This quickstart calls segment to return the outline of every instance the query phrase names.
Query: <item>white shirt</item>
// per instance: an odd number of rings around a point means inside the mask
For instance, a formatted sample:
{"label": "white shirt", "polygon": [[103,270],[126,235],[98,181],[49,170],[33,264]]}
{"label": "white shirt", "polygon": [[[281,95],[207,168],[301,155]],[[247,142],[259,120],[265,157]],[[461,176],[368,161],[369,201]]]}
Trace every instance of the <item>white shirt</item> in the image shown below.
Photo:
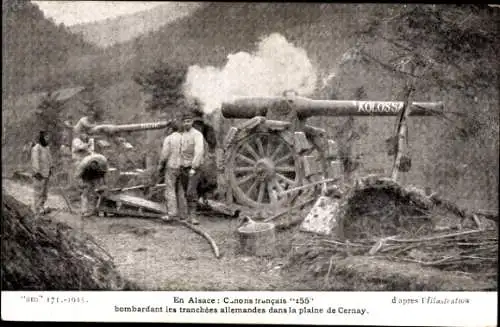
{"label": "white shirt", "polygon": [[202,134],[194,128],[192,128],[186,132],[175,132],[166,137],[163,143],[160,161],[166,161],[168,168],[191,167],[195,170],[201,166],[204,154],[204,139]]}
{"label": "white shirt", "polygon": [[49,176],[50,170],[53,165],[52,158],[49,146],[43,146],[37,143],[31,150],[32,169],[34,174],[39,173],[46,178]]}

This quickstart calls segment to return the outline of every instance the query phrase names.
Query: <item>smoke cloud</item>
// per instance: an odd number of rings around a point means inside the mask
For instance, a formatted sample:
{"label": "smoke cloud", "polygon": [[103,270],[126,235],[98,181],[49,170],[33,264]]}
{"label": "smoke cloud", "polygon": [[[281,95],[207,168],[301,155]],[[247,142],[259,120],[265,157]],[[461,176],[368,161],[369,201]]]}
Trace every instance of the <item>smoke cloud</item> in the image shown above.
{"label": "smoke cloud", "polygon": [[248,96],[278,96],[287,90],[294,90],[304,96],[310,95],[315,89],[317,78],[317,74],[305,50],[297,47],[287,41],[282,35],[275,33],[266,37],[259,43],[256,51],[252,53],[240,52],[228,55],[225,67],[221,68],[211,66],[203,67],[196,65],[189,67],[184,87],[185,95],[199,100],[203,106],[204,113],[209,114],[219,107],[223,101],[228,101],[235,97]]}

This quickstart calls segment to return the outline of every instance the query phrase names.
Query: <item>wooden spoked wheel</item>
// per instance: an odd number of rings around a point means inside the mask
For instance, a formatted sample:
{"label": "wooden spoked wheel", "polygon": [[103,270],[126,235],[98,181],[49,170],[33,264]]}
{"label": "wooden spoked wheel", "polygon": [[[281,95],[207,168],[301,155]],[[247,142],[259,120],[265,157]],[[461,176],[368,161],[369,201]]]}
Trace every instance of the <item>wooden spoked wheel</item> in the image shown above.
{"label": "wooden spoked wheel", "polygon": [[276,132],[255,132],[240,140],[233,148],[227,168],[230,186],[237,201],[247,206],[260,208],[282,206],[290,200],[286,197],[280,197],[278,193],[301,185],[302,181],[302,174],[300,163],[292,145]]}

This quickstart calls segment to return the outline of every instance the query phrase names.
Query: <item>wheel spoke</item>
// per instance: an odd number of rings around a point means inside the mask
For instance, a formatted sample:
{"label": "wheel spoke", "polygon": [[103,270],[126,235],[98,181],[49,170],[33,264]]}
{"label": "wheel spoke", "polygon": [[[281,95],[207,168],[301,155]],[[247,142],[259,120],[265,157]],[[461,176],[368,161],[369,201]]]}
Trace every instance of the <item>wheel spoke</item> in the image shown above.
{"label": "wheel spoke", "polygon": [[271,137],[268,136],[267,138],[266,149],[265,155],[268,157],[270,156],[271,152]]}
{"label": "wheel spoke", "polygon": [[238,185],[241,185],[245,183],[253,178],[256,178],[256,175],[252,173],[248,175],[245,178],[241,179],[238,181]]}
{"label": "wheel spoke", "polygon": [[246,166],[242,166],[244,167],[238,167],[233,170],[236,172],[252,172],[254,171],[254,167]]}
{"label": "wheel spoke", "polygon": [[247,190],[245,193],[247,194],[247,196],[251,197],[251,195],[253,191],[257,185],[258,184],[258,180],[256,178],[253,183],[251,185]]}
{"label": "wheel spoke", "polygon": [[246,162],[250,164],[251,165],[255,165],[256,163],[256,161],[252,160],[253,159],[247,157],[242,154],[237,154],[237,158],[241,159],[241,160]]}
{"label": "wheel spoke", "polygon": [[275,165],[279,165],[278,164],[291,158],[292,158],[292,154],[291,152],[285,155],[285,156],[280,158],[275,161]]}
{"label": "wheel spoke", "polygon": [[279,173],[276,173],[276,177],[286,182],[290,185],[292,185],[296,183],[292,180],[286,177]]}
{"label": "wheel spoke", "polygon": [[264,182],[261,182],[260,186],[259,187],[259,191],[258,195],[257,202],[261,203],[263,200],[264,193],[265,189],[265,185],[266,186]]}
{"label": "wheel spoke", "polygon": [[[274,190],[270,183],[268,186],[268,190],[269,198],[271,203],[275,203],[278,202],[278,199],[276,194],[274,193],[278,191],[276,190]],[[273,184],[275,184],[273,179],[272,185]]]}
{"label": "wheel spoke", "polygon": [[244,147],[257,161],[260,157],[255,151],[248,143],[244,143]]}
{"label": "wheel spoke", "polygon": [[278,192],[283,192],[285,191],[282,185],[275,179],[273,179],[273,183],[276,187],[278,190]]}
{"label": "wheel spoke", "polygon": [[264,150],[263,144],[261,138],[259,137],[256,138],[256,143],[258,151],[258,152],[262,158],[263,157],[266,156],[266,152]]}
{"label": "wheel spoke", "polygon": [[282,173],[288,173],[295,172],[296,170],[294,166],[279,166],[275,168],[276,171]]}
{"label": "wheel spoke", "polygon": [[274,159],[278,154],[282,148],[283,147],[283,143],[280,143],[278,146],[271,155],[270,157],[273,161]]}

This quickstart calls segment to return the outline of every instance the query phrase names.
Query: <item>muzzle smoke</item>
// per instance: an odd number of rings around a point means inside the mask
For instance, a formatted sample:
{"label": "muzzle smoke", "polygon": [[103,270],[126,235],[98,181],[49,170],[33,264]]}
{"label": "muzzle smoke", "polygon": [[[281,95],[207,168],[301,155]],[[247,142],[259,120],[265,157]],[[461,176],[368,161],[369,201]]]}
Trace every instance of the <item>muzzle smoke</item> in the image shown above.
{"label": "muzzle smoke", "polygon": [[203,67],[196,65],[189,67],[184,90],[187,97],[197,98],[202,104],[204,113],[209,114],[220,107],[222,102],[230,100],[235,97],[250,96],[280,96],[285,90],[295,90],[299,95],[308,96],[313,92],[316,86],[317,74],[304,49],[298,48],[286,40],[282,35],[275,33],[268,36],[259,43],[257,49],[254,53],[240,52],[228,56],[226,65],[221,69],[213,66]]}

